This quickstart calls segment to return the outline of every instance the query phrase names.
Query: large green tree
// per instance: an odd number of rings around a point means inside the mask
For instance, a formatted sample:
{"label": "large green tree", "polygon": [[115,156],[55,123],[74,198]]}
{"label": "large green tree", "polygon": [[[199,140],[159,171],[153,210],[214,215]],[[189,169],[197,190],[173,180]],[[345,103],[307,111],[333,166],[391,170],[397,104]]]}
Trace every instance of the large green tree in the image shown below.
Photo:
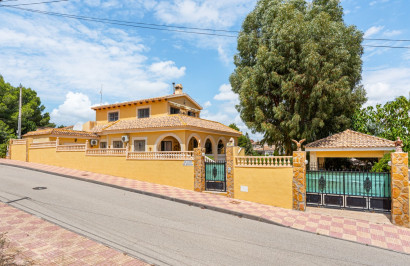
{"label": "large green tree", "polygon": [[376,107],[370,106],[357,111],[353,120],[353,129],[360,132],[392,140],[396,140],[399,136],[403,142],[403,151],[410,152],[410,100],[403,96],[397,98],[393,101],[390,101],[383,105],[379,104]]}
{"label": "large green tree", "polygon": [[[14,87],[8,83],[5,82],[3,77],[0,74],[0,157],[4,157],[8,140],[11,138],[15,138],[18,125],[19,101],[19,87]],[[29,88],[22,87],[23,96],[22,99],[22,134],[35,130],[39,127],[55,127],[55,125],[49,122],[50,118],[49,113],[44,113],[45,108],[41,103],[40,99],[35,91]]]}
{"label": "large green tree", "polygon": [[364,88],[360,85],[363,48],[361,44],[364,35],[354,26],[347,26],[343,20],[343,10],[338,0],[314,0],[310,2],[303,0],[260,0],[253,11],[246,17],[238,38],[237,53],[234,59],[236,68],[230,79],[233,91],[239,95],[240,103],[237,107],[243,120],[252,131],[264,133],[264,141],[284,147],[287,154],[292,152],[292,139],[306,139],[311,141],[348,128],[351,123],[351,118],[355,112],[366,100]]}

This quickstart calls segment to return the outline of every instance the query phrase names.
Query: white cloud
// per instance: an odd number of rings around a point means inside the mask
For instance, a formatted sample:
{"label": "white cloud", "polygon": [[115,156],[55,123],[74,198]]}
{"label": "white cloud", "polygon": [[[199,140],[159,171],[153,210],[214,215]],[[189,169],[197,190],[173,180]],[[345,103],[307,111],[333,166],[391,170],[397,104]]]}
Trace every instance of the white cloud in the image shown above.
{"label": "white cloud", "polygon": [[367,30],[366,30],[364,34],[364,38],[368,38],[380,32],[384,27],[385,26],[373,26],[371,27]]}
{"label": "white cloud", "polygon": [[218,54],[221,61],[226,65],[228,65],[228,64],[233,62],[233,61],[232,57],[227,55],[227,53],[224,48],[220,45],[218,47]]}
{"label": "white cloud", "polygon": [[255,6],[256,0],[226,0],[222,1],[208,0],[176,0],[171,3],[163,1],[158,3],[154,9],[156,17],[169,24],[188,24],[192,26],[209,27],[225,28],[233,26],[241,16],[247,13]]}
{"label": "white cloud", "polygon": [[219,89],[219,93],[214,96],[214,99],[220,101],[229,101],[234,103],[238,103],[239,102],[238,95],[233,92],[230,84],[222,84]]}
{"label": "white cloud", "polygon": [[206,101],[203,105],[204,108],[207,108],[213,105],[212,104],[210,101]]}
{"label": "white cloud", "polygon": [[390,0],[376,0],[371,2],[368,4],[371,6],[377,5],[375,4],[385,3],[389,1]]}
{"label": "white cloud", "polygon": [[0,14],[0,46],[3,50],[0,54],[0,72],[8,81],[17,83],[28,84],[38,92],[43,101],[56,104],[63,100],[65,94],[55,92],[73,90],[82,92],[87,95],[97,97],[101,83],[104,88],[104,97],[113,100],[133,98],[151,97],[169,93],[171,86],[166,80],[179,78],[185,74],[186,68],[177,66],[174,62],[170,61],[151,63],[146,55],[150,48],[142,42],[140,37],[130,30],[126,32],[120,29],[110,28],[98,24],[92,29],[77,21],[44,16],[21,16],[12,12],[5,11]]}
{"label": "white cloud", "polygon": [[59,106],[50,113],[51,121],[58,125],[63,125],[67,126],[76,124],[80,123],[84,123],[91,120],[95,120],[95,112],[91,108],[91,102],[88,96],[82,93],[78,93],[68,92],[65,97],[64,103]]}
{"label": "white cloud", "polygon": [[179,78],[185,75],[185,73],[186,67],[181,67],[179,68],[175,66],[175,62],[171,61],[162,61],[164,62],[159,62],[151,64],[149,67],[149,71],[156,77],[162,80],[168,80],[174,78]]}
{"label": "white cloud", "polygon": [[386,30],[384,33],[383,31],[383,35],[387,37],[391,37],[399,35],[403,32],[399,30]]}
{"label": "white cloud", "polygon": [[[153,9],[156,18],[162,22],[169,25],[181,25],[189,27],[228,30],[239,23],[254,7],[257,1],[255,0],[226,0],[222,1],[208,0],[176,0],[172,2],[167,2],[163,1],[158,3]],[[208,49],[215,50],[218,54],[219,60],[228,66],[232,61],[232,54],[235,50],[236,40],[236,32],[225,32],[203,31],[196,29],[195,32],[210,33],[216,33],[234,36],[232,38],[194,34],[175,33],[174,37],[178,40],[184,40],[202,49]],[[232,30],[238,30],[237,27]]]}
{"label": "white cloud", "polygon": [[408,97],[410,90],[410,68],[386,68],[386,69],[369,72],[365,72],[363,76],[363,83],[367,93],[368,101],[365,105],[368,106],[373,106],[377,104],[383,104],[394,99],[399,96],[404,96]]}

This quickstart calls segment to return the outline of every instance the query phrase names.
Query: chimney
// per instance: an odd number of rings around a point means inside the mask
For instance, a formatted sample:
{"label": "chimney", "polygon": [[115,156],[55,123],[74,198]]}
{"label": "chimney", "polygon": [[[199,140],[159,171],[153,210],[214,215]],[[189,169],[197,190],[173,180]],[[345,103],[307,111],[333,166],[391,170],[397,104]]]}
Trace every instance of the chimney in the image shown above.
{"label": "chimney", "polygon": [[175,90],[174,94],[183,94],[183,86],[180,84],[176,84],[175,86]]}

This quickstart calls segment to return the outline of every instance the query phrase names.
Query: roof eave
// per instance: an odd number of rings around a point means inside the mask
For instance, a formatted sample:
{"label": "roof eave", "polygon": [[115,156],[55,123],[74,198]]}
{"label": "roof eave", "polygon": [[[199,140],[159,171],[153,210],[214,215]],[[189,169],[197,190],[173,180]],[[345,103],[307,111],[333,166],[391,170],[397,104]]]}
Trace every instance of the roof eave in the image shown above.
{"label": "roof eave", "polygon": [[306,147],[305,145],[305,151],[349,151],[389,151],[394,150],[394,147],[390,146],[378,147],[354,147],[356,148],[350,147],[327,147],[329,148],[321,147]]}

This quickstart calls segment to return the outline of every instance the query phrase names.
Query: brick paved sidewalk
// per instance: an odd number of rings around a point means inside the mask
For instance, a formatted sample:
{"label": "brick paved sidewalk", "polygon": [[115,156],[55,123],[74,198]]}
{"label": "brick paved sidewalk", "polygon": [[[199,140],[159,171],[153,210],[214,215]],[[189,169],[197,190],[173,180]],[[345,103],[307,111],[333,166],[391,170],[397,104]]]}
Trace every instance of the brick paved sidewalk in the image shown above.
{"label": "brick paved sidewalk", "polygon": [[130,189],[149,194],[154,194],[158,196],[195,205],[204,205],[211,209],[215,209],[229,213],[241,214],[245,217],[270,222],[297,229],[328,236],[383,248],[410,254],[410,229],[398,227],[391,224],[380,224],[364,220],[342,217],[311,212],[300,212],[242,200],[233,199],[208,193],[201,193],[188,190],[130,179],[60,167],[16,161],[0,159],[0,164],[5,164],[18,166],[78,178],[95,182],[99,182],[127,189]]}
{"label": "brick paved sidewalk", "polygon": [[6,238],[10,244],[9,249],[22,251],[17,260],[23,261],[26,257],[36,264],[34,265],[148,265],[143,262],[130,257],[122,253],[55,225],[35,216],[26,213],[1,202],[0,205],[0,233],[6,233]]}

